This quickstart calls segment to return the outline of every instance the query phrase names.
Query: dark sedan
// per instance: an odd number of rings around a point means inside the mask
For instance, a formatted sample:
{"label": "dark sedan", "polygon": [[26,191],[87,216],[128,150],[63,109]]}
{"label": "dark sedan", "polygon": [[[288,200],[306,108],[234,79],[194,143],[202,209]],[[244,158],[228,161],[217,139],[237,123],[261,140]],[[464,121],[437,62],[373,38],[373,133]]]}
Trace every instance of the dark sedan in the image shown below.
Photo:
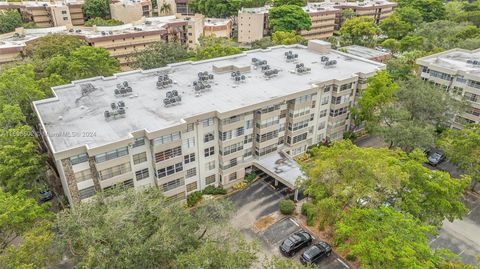
{"label": "dark sedan", "polygon": [[435,166],[445,160],[445,155],[443,151],[437,150],[431,150],[427,156],[428,162],[430,165]]}
{"label": "dark sedan", "polygon": [[332,252],[332,249],[330,245],[325,242],[321,241],[309,247],[302,255],[301,254],[300,260],[302,264],[308,264],[315,263],[326,257],[330,256]]}
{"label": "dark sedan", "polygon": [[291,235],[286,239],[283,241],[279,248],[281,253],[286,256],[294,256],[296,252],[312,243],[312,236],[308,233],[304,231],[300,231]]}

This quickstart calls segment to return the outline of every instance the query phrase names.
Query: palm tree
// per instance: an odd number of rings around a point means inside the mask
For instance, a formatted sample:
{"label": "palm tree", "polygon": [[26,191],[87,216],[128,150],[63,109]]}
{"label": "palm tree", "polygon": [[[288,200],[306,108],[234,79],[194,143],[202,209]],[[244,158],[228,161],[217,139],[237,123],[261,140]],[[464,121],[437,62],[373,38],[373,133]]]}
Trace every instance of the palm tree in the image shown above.
{"label": "palm tree", "polygon": [[163,2],[160,8],[160,13],[165,14],[169,14],[171,12],[172,8],[170,3]]}

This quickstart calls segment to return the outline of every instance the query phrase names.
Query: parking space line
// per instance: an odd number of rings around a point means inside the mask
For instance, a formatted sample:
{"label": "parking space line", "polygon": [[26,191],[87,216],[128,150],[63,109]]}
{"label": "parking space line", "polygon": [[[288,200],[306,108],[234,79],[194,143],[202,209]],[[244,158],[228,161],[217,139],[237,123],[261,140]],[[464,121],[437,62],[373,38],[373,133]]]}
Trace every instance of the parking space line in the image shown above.
{"label": "parking space line", "polygon": [[290,218],[289,218],[296,226],[300,227],[300,226],[294,219]]}
{"label": "parking space line", "polygon": [[344,264],[345,268],[350,268],[346,263],[341,260],[342,259],[337,258],[337,262],[338,260],[343,266]]}

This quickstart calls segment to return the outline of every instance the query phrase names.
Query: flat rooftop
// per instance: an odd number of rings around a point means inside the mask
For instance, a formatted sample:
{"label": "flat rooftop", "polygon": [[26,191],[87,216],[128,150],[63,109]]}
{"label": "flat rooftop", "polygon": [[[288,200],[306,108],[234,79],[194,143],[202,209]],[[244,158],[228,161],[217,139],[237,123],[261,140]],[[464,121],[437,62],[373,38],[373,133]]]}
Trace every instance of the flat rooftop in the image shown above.
{"label": "flat rooftop", "polygon": [[258,160],[255,161],[257,168],[263,168],[262,170],[271,176],[280,181],[287,186],[292,189],[296,189],[297,185],[297,180],[301,181],[304,179],[304,175],[298,163],[285,153],[280,151],[275,154],[270,154],[262,157]]}
{"label": "flat rooftop", "polygon": [[366,47],[362,46],[355,45],[352,45],[343,47],[347,52],[347,53],[355,55],[363,58],[370,59],[378,57],[381,57],[390,55],[390,53],[383,51]]}
{"label": "flat rooftop", "polygon": [[[337,79],[341,80],[355,77],[359,73],[371,73],[384,68],[383,64],[332,50],[324,54],[308,49],[303,45],[274,47],[264,50],[255,50],[232,56],[197,62],[188,62],[173,64],[165,68],[142,71],[131,71],[104,78],[98,77],[81,81],[76,81],[71,84],[52,88],[56,97],[34,102],[39,118],[48,133],[53,152],[57,152],[86,145],[90,148],[99,146],[128,138],[131,132],[142,130],[151,132],[182,124],[182,120],[194,116],[216,111],[221,113],[228,112],[297,93],[312,88],[312,84]],[[237,83],[232,80],[230,72],[219,74],[212,71],[214,65],[218,67],[233,65],[245,68],[250,67],[252,58],[267,60],[272,69],[280,69],[278,76],[267,80],[259,69],[245,73],[246,83]],[[197,79],[197,73],[205,71],[215,75],[211,90],[196,98],[192,84]],[[112,119],[108,121],[104,118],[104,110],[110,110],[110,104],[121,100],[126,102],[126,114],[124,118]],[[295,63],[287,63],[283,57],[288,50],[298,54],[299,61],[312,69],[310,73],[300,75],[292,73],[295,68]],[[116,85],[126,80],[132,86],[134,97],[115,97],[114,92]],[[163,102],[167,91],[177,90],[182,98],[181,104],[170,107],[164,107]],[[155,87],[160,72],[167,72],[174,82],[171,88],[159,90]],[[80,85],[87,82],[92,83],[97,89],[88,95],[82,97]],[[337,66],[327,67],[320,62],[321,55],[337,61]],[[68,132],[96,132],[94,137],[60,135]]]}
{"label": "flat rooftop", "polygon": [[466,61],[471,60],[475,60],[480,61],[480,48],[472,51],[460,49],[455,49],[421,58],[416,61],[421,64],[425,64],[442,67],[454,71],[462,71],[476,76],[480,76],[480,65],[474,65]]}

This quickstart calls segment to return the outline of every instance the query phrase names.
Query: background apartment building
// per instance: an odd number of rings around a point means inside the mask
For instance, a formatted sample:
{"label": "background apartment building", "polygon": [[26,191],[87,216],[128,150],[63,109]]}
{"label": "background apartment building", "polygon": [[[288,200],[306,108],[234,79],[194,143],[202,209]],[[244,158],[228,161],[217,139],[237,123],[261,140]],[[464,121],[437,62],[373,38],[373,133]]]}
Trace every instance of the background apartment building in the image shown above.
{"label": "background apartment building", "polygon": [[198,43],[198,38],[203,31],[203,16],[195,16],[188,19],[183,17],[167,16],[161,17],[143,18],[138,22],[116,26],[104,27],[79,27],[65,26],[48,28],[28,29],[18,28],[16,32],[0,35],[0,64],[11,62],[17,60],[27,44],[40,37],[50,34],[66,34],[75,35],[86,41],[90,45],[96,47],[101,47],[107,49],[111,55],[119,60],[122,68],[125,70],[129,69],[128,65],[132,60],[132,56],[139,51],[156,42],[162,41],[169,42],[178,42],[182,44],[190,44],[192,47]]}
{"label": "background apartment building", "polygon": [[153,12],[151,0],[115,0],[110,2],[110,15],[112,19],[116,19],[121,21],[124,23],[129,23],[134,22],[139,20],[143,17],[152,17]]}
{"label": "background apartment building", "polygon": [[25,22],[33,22],[39,27],[49,27],[71,25],[84,25],[84,18],[82,9],[83,1],[70,1],[66,0],[64,1],[53,1],[47,2],[35,1],[13,2],[0,2],[0,10],[18,10]]}
{"label": "background apartment building", "polygon": [[308,146],[321,142],[328,137],[332,140],[341,139],[344,132],[350,128],[349,107],[354,104],[359,89],[364,88],[366,79],[385,67],[382,64],[332,50],[329,43],[311,40],[308,46],[282,46],[247,52],[237,55],[193,63],[189,62],[173,64],[161,69],[120,73],[108,78],[92,78],[53,88],[56,97],[34,102],[34,108],[46,133],[44,137],[57,166],[65,193],[71,203],[86,200],[97,192],[118,185],[140,188],[144,186],[158,186],[171,200],[182,200],[190,193],[210,185],[230,187],[254,167],[273,167],[270,172],[280,173],[277,161],[269,163],[272,157],[283,155],[294,156],[305,152]]}
{"label": "background apartment building", "polygon": [[204,23],[203,29],[203,33],[205,36],[209,36],[222,37],[228,38],[232,37],[232,20],[228,18],[225,19],[221,18],[205,18]]}
{"label": "background apartment building", "polygon": [[[344,20],[341,12],[347,9],[351,9],[357,16],[367,16],[373,18],[377,24],[383,19],[387,17],[391,14],[396,3],[390,2],[383,0],[369,0],[365,1],[351,2],[337,1],[333,2],[329,1],[309,3],[303,8],[309,15],[312,22],[311,29],[300,31],[300,35],[309,40],[314,39],[326,39],[332,36],[335,30],[339,29]],[[239,11],[238,16],[238,42],[243,43],[250,43],[261,39],[269,33],[268,14],[269,6],[258,8],[244,8]]]}
{"label": "background apartment building", "polygon": [[456,115],[452,123],[452,128],[462,128],[464,124],[480,122],[480,49],[471,51],[460,49],[453,49],[451,50],[417,59],[416,63],[420,66],[420,77],[424,80],[430,81],[448,92],[455,98],[466,100],[471,107],[461,115]]}

